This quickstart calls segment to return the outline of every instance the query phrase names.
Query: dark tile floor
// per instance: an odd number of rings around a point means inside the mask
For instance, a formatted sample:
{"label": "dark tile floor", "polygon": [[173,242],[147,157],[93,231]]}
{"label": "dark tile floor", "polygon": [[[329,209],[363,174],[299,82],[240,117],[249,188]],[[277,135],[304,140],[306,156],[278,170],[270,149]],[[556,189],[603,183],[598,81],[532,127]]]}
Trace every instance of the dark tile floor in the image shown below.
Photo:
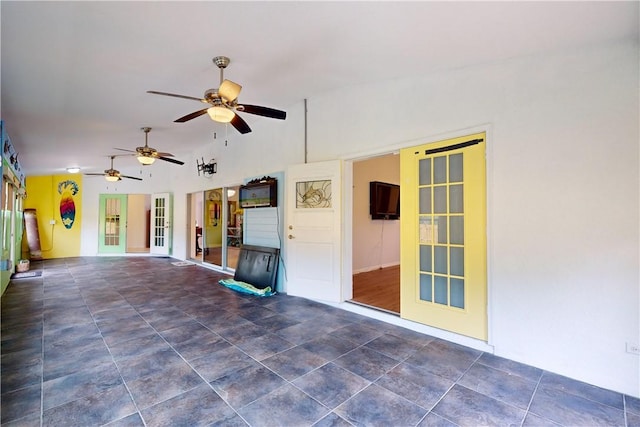
{"label": "dark tile floor", "polygon": [[1,424],[9,426],[213,426],[306,426],[475,426],[479,425],[514,426],[640,426],[640,399],[609,391],[346,311],[300,298],[283,295],[261,298],[236,293],[216,283],[223,275],[199,266],[174,267],[170,258],[140,257],[93,257],[52,260],[32,264],[32,270],[43,270],[43,277],[13,280],[1,300]]}

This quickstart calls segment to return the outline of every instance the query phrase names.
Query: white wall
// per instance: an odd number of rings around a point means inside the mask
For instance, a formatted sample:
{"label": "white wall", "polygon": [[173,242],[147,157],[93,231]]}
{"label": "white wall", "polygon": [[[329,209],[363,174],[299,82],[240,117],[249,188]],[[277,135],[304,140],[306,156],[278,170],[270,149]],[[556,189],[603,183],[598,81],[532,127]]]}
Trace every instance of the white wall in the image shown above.
{"label": "white wall", "polygon": [[[308,128],[309,161],[356,158],[367,153],[434,141],[441,135],[465,134],[467,128],[487,130],[489,303],[490,339],[496,354],[620,392],[640,397],[640,357],[625,352],[625,342],[640,342],[639,241],[639,170],[638,41],[546,56],[532,57],[450,71],[411,80],[398,80],[348,88],[309,99]],[[171,189],[174,194],[174,256],[186,257],[186,193],[242,182],[243,178],[285,170],[288,164],[304,162],[304,121],[302,103],[289,108],[286,122],[262,120],[252,126],[254,132],[225,144],[208,142],[202,153],[193,153],[193,164],[170,170]],[[96,254],[97,216],[97,196],[92,196],[87,179],[83,202],[83,254]],[[203,155],[218,159],[218,174],[208,181],[196,175],[195,159]],[[152,180],[144,185],[167,190]]]}
{"label": "white wall", "polygon": [[[576,51],[568,54],[512,60],[505,63],[456,70],[415,80],[397,81],[340,90],[340,109],[335,108],[336,93],[309,100],[310,160],[315,161],[372,151],[386,147],[437,140],[437,135],[484,125],[488,132],[488,207],[490,343],[499,355],[636,396],[640,395],[640,358],[625,352],[625,341],[637,343],[640,337],[638,247],[639,144],[638,125],[638,43]],[[350,111],[349,121],[340,116]]]}
{"label": "white wall", "polygon": [[400,167],[399,156],[395,155],[375,157],[353,163],[353,212],[352,216],[353,230],[353,273],[357,273],[400,264],[400,220],[372,220],[369,211],[370,181],[380,181],[395,184],[400,184]]}

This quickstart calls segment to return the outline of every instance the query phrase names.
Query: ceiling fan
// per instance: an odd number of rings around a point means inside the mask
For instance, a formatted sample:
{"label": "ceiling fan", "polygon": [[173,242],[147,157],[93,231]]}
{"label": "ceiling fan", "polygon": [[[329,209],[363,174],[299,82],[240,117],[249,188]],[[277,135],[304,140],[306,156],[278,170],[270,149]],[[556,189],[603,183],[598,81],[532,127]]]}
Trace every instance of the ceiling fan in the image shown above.
{"label": "ceiling fan", "polygon": [[115,148],[117,150],[126,151],[131,152],[135,154],[139,162],[144,165],[149,165],[153,164],[156,159],[158,159],[177,164],[184,165],[184,162],[174,159],[172,159],[173,155],[169,153],[158,152],[156,149],[148,146],[148,134],[151,130],[151,127],[144,127],[140,129],[145,132],[145,143],[144,147],[137,147],[135,151],[127,149]]}
{"label": "ceiling fan", "polygon": [[189,99],[201,102],[209,105],[208,107],[186,115],[175,120],[175,122],[182,123],[191,120],[207,113],[212,120],[224,123],[229,123],[242,134],[251,132],[250,126],[236,113],[241,112],[282,120],[286,119],[286,112],[268,107],[238,103],[238,96],[243,86],[229,80],[224,79],[224,69],[230,64],[230,58],[223,56],[218,56],[213,58],[213,62],[220,70],[220,86],[216,89],[209,89],[205,91],[203,98],[194,97],[163,92],[153,91],[147,91],[147,93]]}
{"label": "ceiling fan", "polygon": [[116,156],[112,155],[108,157],[110,157],[111,161],[111,165],[110,169],[105,170],[104,173],[86,173],[83,175],[98,176],[104,176],[107,181],[114,182],[119,181],[123,178],[125,178],[142,181],[142,179],[137,177],[123,175],[117,170],[113,169],[113,161]]}

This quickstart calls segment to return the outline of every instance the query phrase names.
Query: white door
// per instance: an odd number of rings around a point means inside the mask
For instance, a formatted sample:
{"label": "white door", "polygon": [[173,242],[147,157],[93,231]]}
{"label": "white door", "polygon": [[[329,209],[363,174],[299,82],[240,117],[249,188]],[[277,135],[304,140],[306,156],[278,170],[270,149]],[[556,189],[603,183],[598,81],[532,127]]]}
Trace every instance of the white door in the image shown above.
{"label": "white door", "polygon": [[332,161],[290,166],[287,170],[286,187],[286,227],[285,231],[287,279],[287,294],[331,302],[341,302],[341,222],[342,206],[341,183],[342,161]]}
{"label": "white door", "polygon": [[169,255],[171,247],[171,199],[169,193],[152,194],[151,214],[150,253],[158,255]]}

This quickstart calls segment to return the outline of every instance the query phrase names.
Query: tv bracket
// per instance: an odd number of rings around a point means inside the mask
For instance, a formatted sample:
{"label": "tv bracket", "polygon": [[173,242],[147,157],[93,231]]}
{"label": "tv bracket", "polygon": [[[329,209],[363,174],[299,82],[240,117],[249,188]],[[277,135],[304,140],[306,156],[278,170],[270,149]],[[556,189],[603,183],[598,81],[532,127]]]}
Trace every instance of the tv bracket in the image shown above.
{"label": "tv bracket", "polygon": [[210,159],[209,163],[205,163],[203,157],[202,159],[202,163],[201,163],[196,159],[198,173],[199,177],[202,170],[204,176],[211,175],[217,173],[217,163],[214,162],[215,159]]}

